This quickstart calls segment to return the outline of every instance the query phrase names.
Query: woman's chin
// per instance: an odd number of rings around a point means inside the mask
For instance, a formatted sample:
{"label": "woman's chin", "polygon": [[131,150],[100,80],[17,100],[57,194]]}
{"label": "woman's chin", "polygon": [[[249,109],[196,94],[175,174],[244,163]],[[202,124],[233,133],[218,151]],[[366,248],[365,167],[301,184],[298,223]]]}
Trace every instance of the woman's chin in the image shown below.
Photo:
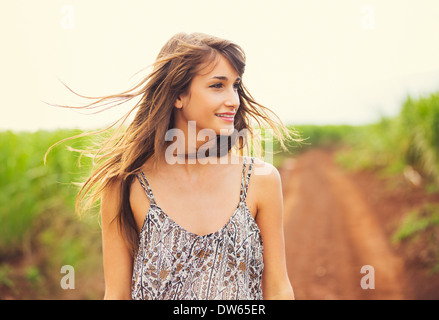
{"label": "woman's chin", "polygon": [[231,136],[233,133],[235,129],[232,124],[230,127],[222,127],[215,131],[217,135],[226,136]]}

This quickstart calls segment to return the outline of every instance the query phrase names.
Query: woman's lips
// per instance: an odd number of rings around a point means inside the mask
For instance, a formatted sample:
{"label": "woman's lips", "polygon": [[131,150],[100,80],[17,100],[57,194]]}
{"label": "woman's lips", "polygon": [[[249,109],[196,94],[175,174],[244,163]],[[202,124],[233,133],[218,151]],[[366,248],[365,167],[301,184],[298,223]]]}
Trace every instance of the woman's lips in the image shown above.
{"label": "woman's lips", "polygon": [[229,115],[225,113],[223,114],[215,114],[217,117],[225,121],[230,122],[234,122],[234,115],[232,114]]}

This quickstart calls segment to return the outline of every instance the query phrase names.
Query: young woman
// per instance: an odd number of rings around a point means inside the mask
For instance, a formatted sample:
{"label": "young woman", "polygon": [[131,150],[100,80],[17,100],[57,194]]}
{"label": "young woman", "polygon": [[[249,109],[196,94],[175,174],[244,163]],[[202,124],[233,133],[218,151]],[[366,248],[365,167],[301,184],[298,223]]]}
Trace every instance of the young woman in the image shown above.
{"label": "young woman", "polygon": [[[239,46],[227,40],[200,33],[187,34],[179,33],[172,37],[161,50],[149,76],[133,89],[114,96],[102,97],[95,103],[117,99],[128,100],[140,96],[137,113],[132,123],[122,132],[122,125],[96,154],[97,165],[78,196],[78,209],[83,200],[88,199],[88,204],[100,199],[101,210],[105,288],[105,299],[294,299],[293,290],[287,274],[282,219],[283,202],[280,175],[275,167],[253,156],[242,154],[249,141],[255,137],[249,118],[265,121],[272,129],[284,148],[282,132],[290,139],[291,134],[281,121],[275,122],[267,114],[270,110],[255,102],[242,83],[246,57]],[[180,133],[172,137],[171,132]],[[237,149],[241,154],[233,154]]]}

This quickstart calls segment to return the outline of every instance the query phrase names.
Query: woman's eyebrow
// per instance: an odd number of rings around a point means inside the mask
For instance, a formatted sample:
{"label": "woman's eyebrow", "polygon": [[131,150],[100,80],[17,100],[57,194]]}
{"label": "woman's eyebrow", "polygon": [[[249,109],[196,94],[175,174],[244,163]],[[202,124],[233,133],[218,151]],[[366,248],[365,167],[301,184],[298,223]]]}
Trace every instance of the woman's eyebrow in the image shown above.
{"label": "woman's eyebrow", "polygon": [[[223,80],[227,81],[229,79],[225,76],[215,76],[210,79],[213,79]],[[237,77],[235,81],[241,81],[241,77]]]}

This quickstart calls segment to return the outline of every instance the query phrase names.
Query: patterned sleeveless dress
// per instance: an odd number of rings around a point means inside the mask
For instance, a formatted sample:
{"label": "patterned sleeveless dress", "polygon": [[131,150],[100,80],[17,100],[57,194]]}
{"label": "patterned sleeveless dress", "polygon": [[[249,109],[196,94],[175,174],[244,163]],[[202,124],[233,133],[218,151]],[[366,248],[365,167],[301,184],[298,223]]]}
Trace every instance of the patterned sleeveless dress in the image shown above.
{"label": "patterned sleeveless dress", "polygon": [[246,204],[246,195],[255,157],[251,157],[251,162],[244,182],[247,158],[244,156],[241,184],[240,201],[233,214],[225,225],[217,231],[203,236],[199,236],[184,229],[170,218],[156,203],[151,189],[143,172],[136,174],[150,202],[150,206],[140,233],[138,250],[134,262],[131,291],[133,300],[153,299],[166,300],[176,299],[181,300],[245,300],[262,299],[261,277],[264,268],[263,257],[263,244],[260,231]]}

